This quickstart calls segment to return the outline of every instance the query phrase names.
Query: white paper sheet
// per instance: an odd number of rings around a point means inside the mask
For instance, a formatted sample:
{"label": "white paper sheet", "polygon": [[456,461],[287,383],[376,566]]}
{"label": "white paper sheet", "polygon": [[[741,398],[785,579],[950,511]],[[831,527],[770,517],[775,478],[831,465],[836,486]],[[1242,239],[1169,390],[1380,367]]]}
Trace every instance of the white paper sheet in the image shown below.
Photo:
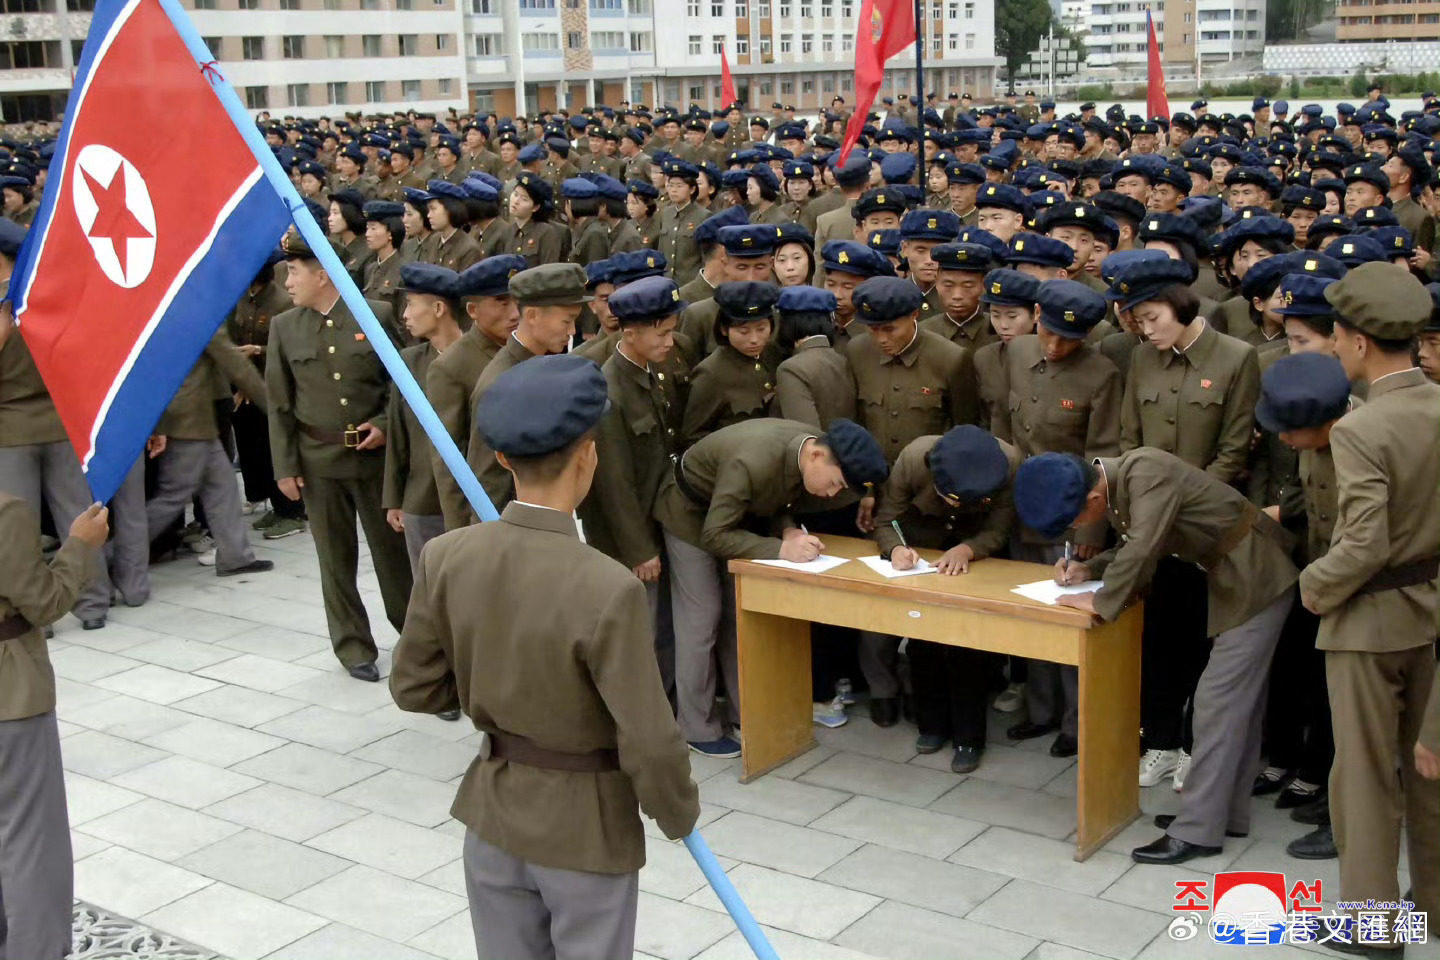
{"label": "white paper sheet", "polygon": [[1016,586],[1011,592],[1048,605],[1056,605],[1060,596],[1093,592],[1103,587],[1103,581],[1093,580],[1066,586],[1058,584],[1052,578]]}
{"label": "white paper sheet", "polygon": [[823,554],[810,561],[801,563],[777,559],[768,559],[754,561],[761,564],[815,574],[823,573],[845,563],[849,562],[848,558],[828,556]]}
{"label": "white paper sheet", "polygon": [[897,578],[937,572],[937,567],[920,557],[915,566],[906,570],[896,570],[890,561],[879,556],[859,557],[858,560],[874,572],[886,578]]}

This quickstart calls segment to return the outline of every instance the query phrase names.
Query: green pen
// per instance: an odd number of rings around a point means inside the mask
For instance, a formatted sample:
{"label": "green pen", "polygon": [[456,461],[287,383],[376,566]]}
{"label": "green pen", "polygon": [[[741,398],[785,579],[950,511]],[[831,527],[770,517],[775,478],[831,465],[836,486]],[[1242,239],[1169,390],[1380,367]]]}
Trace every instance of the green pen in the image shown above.
{"label": "green pen", "polygon": [[891,520],[891,525],[900,541],[901,545],[908,548],[908,544],[902,531],[898,520]]}

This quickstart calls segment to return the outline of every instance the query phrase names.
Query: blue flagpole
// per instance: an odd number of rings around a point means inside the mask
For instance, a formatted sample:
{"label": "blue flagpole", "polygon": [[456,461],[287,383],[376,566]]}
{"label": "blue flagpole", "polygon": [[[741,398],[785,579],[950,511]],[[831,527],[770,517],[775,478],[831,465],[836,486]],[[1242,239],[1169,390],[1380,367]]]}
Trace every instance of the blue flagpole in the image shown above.
{"label": "blue flagpole", "polygon": [[779,960],[778,955],[704,839],[696,830],[683,840],[702,872],[725,907],[758,960]]}
{"label": "blue flagpole", "polygon": [[[496,509],[393,344],[387,331],[378,322],[362,293],[331,246],[328,237],[309,212],[291,180],[280,165],[230,83],[215,71],[206,71],[212,87],[257,160],[270,183],[291,212],[296,227],[316,255],[416,417],[482,521],[498,520]],[[177,0],[158,0],[198,65],[213,62],[210,52]]]}

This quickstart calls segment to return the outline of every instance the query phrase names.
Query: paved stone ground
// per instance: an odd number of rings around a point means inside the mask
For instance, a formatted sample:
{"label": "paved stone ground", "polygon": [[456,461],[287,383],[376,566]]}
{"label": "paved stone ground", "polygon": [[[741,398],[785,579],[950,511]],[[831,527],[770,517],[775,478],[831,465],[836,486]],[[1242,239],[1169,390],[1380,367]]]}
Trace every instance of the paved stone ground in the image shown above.
{"label": "paved stone ground", "polygon": [[[308,535],[269,543],[256,538],[258,555],[278,564],[268,575],[220,580],[188,558],[153,569],[154,599],[141,609],[115,608],[109,628],[86,634],[71,617],[59,624],[53,650],[80,900],[233,960],[474,960],[460,862],[462,829],[447,814],[456,783],[474,754],[474,728],[398,711],[383,686],[349,680],[332,657],[326,635],[315,556]],[[821,746],[757,783],[740,785],[737,763],[692,758],[703,801],[702,831],[786,960],[983,957],[988,960],[1227,957],[1235,951],[1203,940],[1177,944],[1166,935],[1174,881],[1228,868],[1285,870],[1337,892],[1335,863],[1305,864],[1285,858],[1283,845],[1304,830],[1265,803],[1247,840],[1229,840],[1222,855],[1175,868],[1135,867],[1126,853],[1158,832],[1142,820],[1083,865],[1071,860],[1076,766],[1047,756],[1048,738],[1016,747],[992,742],[979,772],[962,778],[948,772],[948,754],[915,756],[912,728],[878,729],[861,715],[839,731],[817,731]],[[641,873],[639,955],[672,960],[745,958],[747,948],[683,847],[654,835]],[[1142,791],[1146,813],[1174,811],[1179,799],[1167,786]],[[1265,953],[1280,960],[1334,955],[1323,949],[1282,946]],[[373,614],[382,607],[367,557],[360,586]],[[376,634],[387,649],[396,637],[379,617]],[[1434,945],[1410,956],[1440,957]],[[994,718],[996,736],[1012,717]]]}

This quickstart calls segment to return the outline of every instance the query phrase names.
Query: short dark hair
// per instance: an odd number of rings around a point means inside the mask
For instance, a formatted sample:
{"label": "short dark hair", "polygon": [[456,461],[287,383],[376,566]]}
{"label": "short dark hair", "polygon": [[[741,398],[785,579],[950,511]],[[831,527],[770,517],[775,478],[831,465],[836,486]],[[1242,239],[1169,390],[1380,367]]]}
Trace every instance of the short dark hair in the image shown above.
{"label": "short dark hair", "polygon": [[1335,324],[1337,318],[1335,314],[1329,313],[1320,315],[1302,315],[1286,316],[1285,320],[1295,319],[1311,330],[1323,336],[1333,336]]}
{"label": "short dark hair", "polygon": [[575,454],[587,441],[593,440],[596,432],[592,429],[560,449],[536,456],[507,456],[510,470],[515,477],[516,483],[547,483],[555,481],[568,465]]}
{"label": "short dark hair", "polygon": [[776,337],[784,347],[791,349],[801,341],[810,337],[824,335],[833,344],[835,336],[835,325],[832,317],[820,313],[808,312],[781,314]]}
{"label": "short dark hair", "polygon": [[465,201],[458,198],[443,196],[433,197],[433,202],[439,202],[448,214],[452,228],[464,228],[469,222],[469,209]]}
{"label": "short dark hair", "polygon": [[1380,352],[1388,354],[1408,354],[1413,350],[1414,338],[1393,339],[1376,337],[1358,328],[1341,316],[1336,315],[1334,321],[1336,326],[1342,327],[1350,333],[1363,335],[1373,343]]}
{"label": "short dark hair", "polygon": [[773,202],[778,200],[778,190],[767,181],[751,176],[747,181],[747,190],[748,188],[748,181],[755,181],[763,199]]}
{"label": "short dark hair", "polygon": [[775,320],[773,314],[769,313],[752,317],[733,317],[728,315],[723,311],[718,311],[712,329],[713,335],[717,344],[728,344],[727,334],[730,327],[754,322],[763,319],[771,324],[771,336],[773,341],[775,334]]}
{"label": "short dark hair", "polygon": [[609,216],[620,220],[628,216],[625,203],[623,199],[603,198],[603,208]]}
{"label": "short dark hair", "polygon": [[363,235],[365,228],[365,220],[362,212],[352,204],[340,201],[332,198],[330,202],[337,207],[348,230],[354,233]]}
{"label": "short dark hair", "polygon": [[1177,283],[1164,288],[1156,295],[1149,298],[1150,301],[1164,303],[1171,307],[1181,325],[1189,326],[1199,314],[1200,298],[1190,286]]}
{"label": "short dark hair", "polygon": [[600,201],[598,197],[576,198],[572,197],[567,199],[571,213],[575,216],[593,216],[598,213]]}
{"label": "short dark hair", "polygon": [[614,317],[621,330],[631,327],[655,327],[667,319],[678,315],[671,313],[669,314],[651,315],[639,317],[627,318]]}

